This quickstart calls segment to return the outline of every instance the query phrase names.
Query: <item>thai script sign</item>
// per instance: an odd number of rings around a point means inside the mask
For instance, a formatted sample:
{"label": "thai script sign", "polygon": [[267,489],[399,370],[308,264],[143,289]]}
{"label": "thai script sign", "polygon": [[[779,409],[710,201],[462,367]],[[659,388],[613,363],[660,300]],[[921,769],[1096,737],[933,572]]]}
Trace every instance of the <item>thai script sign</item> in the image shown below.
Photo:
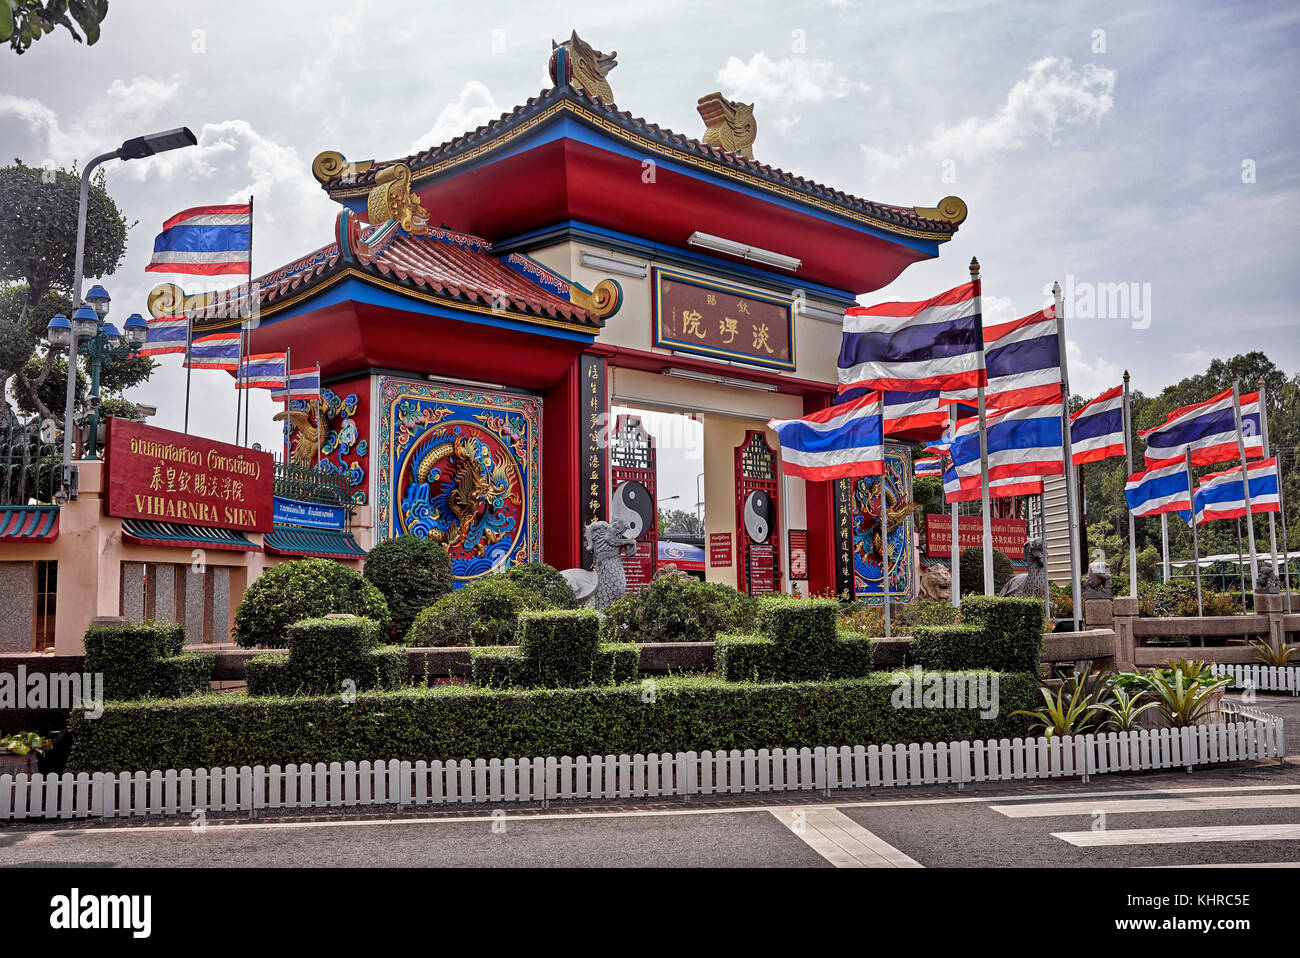
{"label": "thai script sign", "polygon": [[273,498],[273,515],[275,523],[302,527],[326,529],[340,531],[344,529],[347,514],[343,507],[324,505],[298,501],[277,496]]}
{"label": "thai script sign", "polygon": [[[1027,520],[1004,518],[991,518],[990,523],[994,549],[1002,552],[1012,559],[1024,559],[1024,543],[1027,536]],[[926,514],[925,553],[933,557],[952,557],[951,516],[939,514]],[[959,552],[974,547],[981,547],[983,539],[982,517],[977,515],[963,515],[958,517]]]}
{"label": "thai script sign", "polygon": [[111,416],[107,423],[105,508],[108,515],[263,533],[272,531],[273,456],[269,453],[179,433]]}
{"label": "thai script sign", "polygon": [[660,347],[726,360],[737,360],[750,364],[785,370],[795,369],[792,311],[789,299],[770,295],[731,284],[669,269],[656,268],[654,287],[654,344]]}
{"label": "thai script sign", "polygon": [[710,566],[717,567],[730,567],[732,563],[732,538],[730,532],[710,533],[708,537],[708,561]]}

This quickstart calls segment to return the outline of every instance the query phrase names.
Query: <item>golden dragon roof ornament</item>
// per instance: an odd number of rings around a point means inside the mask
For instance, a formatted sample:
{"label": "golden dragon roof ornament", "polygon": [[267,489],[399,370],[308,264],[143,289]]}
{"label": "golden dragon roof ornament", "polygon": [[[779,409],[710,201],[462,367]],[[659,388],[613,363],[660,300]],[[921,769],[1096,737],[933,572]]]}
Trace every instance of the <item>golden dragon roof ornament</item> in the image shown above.
{"label": "golden dragon roof ornament", "polygon": [[[569,39],[559,44],[552,41],[553,48],[548,67],[551,79],[558,85],[566,82],[575,88],[600,99],[607,105],[614,105],[612,90],[606,79],[607,74],[617,65],[616,51],[607,54],[597,50],[577,36],[576,31],[572,31]],[[563,77],[557,67],[557,60],[562,58],[564,62]]]}
{"label": "golden dragon roof ornament", "polygon": [[753,104],[727,100],[720,92],[714,92],[699,98],[697,108],[707,128],[702,140],[705,144],[715,146],[750,159],[754,158],[752,148],[757,133]]}

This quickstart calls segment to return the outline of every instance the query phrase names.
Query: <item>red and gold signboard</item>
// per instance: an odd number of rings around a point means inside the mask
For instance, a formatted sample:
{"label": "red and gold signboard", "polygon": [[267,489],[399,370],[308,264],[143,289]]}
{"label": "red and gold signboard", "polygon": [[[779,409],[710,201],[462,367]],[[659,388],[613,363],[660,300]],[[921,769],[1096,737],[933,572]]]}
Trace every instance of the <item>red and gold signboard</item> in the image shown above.
{"label": "red and gold signboard", "polygon": [[776,452],[768,445],[764,431],[748,430],[744,442],[735,449],[735,472],[737,519],[737,541],[738,589],[751,595],[766,594],[780,590],[780,544],[777,493],[778,477]]}
{"label": "red and gold signboard", "polygon": [[730,532],[710,533],[708,537],[708,562],[711,567],[730,567],[733,561],[732,538]]}
{"label": "red and gold signboard", "polygon": [[793,324],[790,300],[724,282],[674,270],[655,267],[654,272],[654,344],[663,348],[784,370],[795,369]]}
{"label": "red and gold signboard", "polygon": [[272,532],[273,455],[114,417],[108,420],[105,458],[107,481],[106,514],[113,516],[264,533]]}
{"label": "red and gold signboard", "polygon": [[[990,518],[993,548],[1013,559],[1024,559],[1024,544],[1028,534],[1028,524],[1024,519]],[[951,516],[939,514],[927,514],[926,519],[925,551],[928,556],[951,558],[952,551]],[[959,551],[975,547],[982,547],[983,537],[982,517],[978,515],[962,515],[958,517]]]}
{"label": "red and gold signboard", "polygon": [[791,529],[788,533],[789,549],[789,577],[793,580],[808,580],[808,531]]}

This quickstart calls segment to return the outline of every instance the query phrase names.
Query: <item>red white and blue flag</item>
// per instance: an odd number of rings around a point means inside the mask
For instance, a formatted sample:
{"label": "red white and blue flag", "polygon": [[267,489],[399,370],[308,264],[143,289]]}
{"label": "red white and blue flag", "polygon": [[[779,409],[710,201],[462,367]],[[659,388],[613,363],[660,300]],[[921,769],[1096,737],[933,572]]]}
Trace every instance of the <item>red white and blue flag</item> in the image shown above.
{"label": "red white and blue flag", "polygon": [[[1140,433],[1147,446],[1145,457],[1149,464],[1181,458],[1190,450],[1192,465],[1210,465],[1239,457],[1232,390],[1229,389],[1202,403],[1186,406],[1169,413],[1165,423]],[[1242,426],[1247,458],[1257,458],[1263,456],[1259,393],[1240,395]]]}
{"label": "red white and blue flag", "polygon": [[1071,416],[1071,434],[1073,461],[1075,465],[1099,461],[1112,457],[1125,455],[1126,451],[1123,417],[1123,386],[1117,386],[1103,393],[1080,409]]}
{"label": "red white and blue flag", "polygon": [[[1054,403],[1031,405],[993,411],[986,414],[988,473],[991,489],[998,480],[1064,474],[1062,434],[1062,403],[1059,398]],[[981,465],[978,421],[976,417],[960,421],[949,451],[959,476],[964,480],[972,477],[979,482]]]}
{"label": "red white and blue flag", "polygon": [[978,386],[986,382],[979,305],[979,281],[966,283],[923,302],[895,302],[846,309],[838,370],[841,393],[859,387],[894,390],[958,389]]}
{"label": "red white and blue flag", "polygon": [[318,397],[320,389],[320,371],[318,366],[291,370],[289,387],[287,394],[282,382],[272,390],[271,398],[276,401],[282,401],[286,399],[314,399]]}
{"label": "red white and blue flag", "polygon": [[986,410],[1056,402],[1061,398],[1061,362],[1054,305],[1022,318],[983,328],[985,364],[987,376]]}
{"label": "red white and blue flag", "polygon": [[[1241,466],[1232,469],[1202,477],[1193,499],[1197,524],[1212,520],[1240,518],[1247,516]],[[1250,463],[1248,470],[1251,514],[1280,512],[1279,497],[1279,484],[1276,457]]]}
{"label": "red white and blue flag", "polygon": [[236,370],[239,366],[241,353],[240,332],[209,335],[195,339],[191,346],[189,358],[185,365],[195,369],[205,369]]}
{"label": "red white and blue flag", "polygon": [[[943,475],[945,502],[950,505],[956,502],[977,501],[983,497],[979,475],[959,477],[949,459]],[[1041,478],[1013,476],[990,481],[989,486],[990,498],[1007,498],[1039,494],[1044,490]]]}
{"label": "red white and blue flag", "polygon": [[158,318],[152,318],[147,321],[147,338],[145,346],[140,350],[140,355],[149,356],[179,353],[183,354],[187,351],[189,328],[187,317],[166,316]]}
{"label": "red white and blue flag", "polygon": [[1185,462],[1181,458],[1151,465],[1146,471],[1134,473],[1128,477],[1125,488],[1125,496],[1130,512],[1137,517],[1153,516],[1165,513],[1179,512],[1189,516],[1191,507],[1188,474]]}
{"label": "red white and blue flag", "polygon": [[197,206],[183,211],[165,221],[162,232],[156,236],[152,258],[145,271],[198,275],[240,274],[249,272],[251,261],[252,204]]}
{"label": "red white and blue flag", "polygon": [[933,457],[918,458],[914,460],[914,475],[917,477],[940,477],[943,473],[942,463],[939,457],[935,456]]}
{"label": "red white and blue flag", "polygon": [[[966,391],[948,391],[937,389],[924,390],[888,390],[884,391],[885,413],[885,436],[922,441],[939,437],[949,424],[949,405],[967,402],[962,398]],[[838,402],[845,402],[871,392],[870,387],[854,387],[841,393]]]}
{"label": "red white and blue flag", "polygon": [[826,408],[801,419],[770,420],[767,425],[778,434],[785,474],[820,481],[882,474],[884,445],[882,405],[879,392],[871,394]]}
{"label": "red white and blue flag", "polygon": [[272,354],[255,354],[246,356],[235,372],[237,377],[236,389],[259,388],[268,389],[283,388],[286,380],[287,358],[283,352]]}

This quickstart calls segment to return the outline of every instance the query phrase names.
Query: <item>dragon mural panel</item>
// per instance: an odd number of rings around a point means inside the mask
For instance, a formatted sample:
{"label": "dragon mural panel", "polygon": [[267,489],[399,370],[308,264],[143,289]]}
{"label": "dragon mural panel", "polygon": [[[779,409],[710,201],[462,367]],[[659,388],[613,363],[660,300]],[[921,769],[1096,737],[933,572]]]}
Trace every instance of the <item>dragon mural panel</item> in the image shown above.
{"label": "dragon mural panel", "polygon": [[889,516],[888,543],[882,542],[880,524],[880,497],[882,493],[882,477],[863,477],[852,482],[852,521],[854,598],[873,604],[881,603],[886,564],[888,571],[889,594],[895,602],[912,600],[915,591],[913,560],[913,527],[909,519],[912,510],[910,454],[904,449],[887,446],[885,453],[884,494]]}
{"label": "dragon mural panel", "polygon": [[[353,503],[360,505],[366,504],[369,442],[369,379],[363,378],[320,389],[319,399],[292,399],[286,411],[276,414],[274,420],[284,422],[285,440],[289,459],[296,464],[342,475],[348,482]],[[320,427],[323,409],[324,430]]]}
{"label": "dragon mural panel", "polygon": [[461,584],[501,567],[537,559],[540,547],[540,434],[541,402],[538,398],[381,377],[379,384],[381,411],[380,430],[378,528],[386,535],[415,534],[445,544],[451,557],[453,574]]}

